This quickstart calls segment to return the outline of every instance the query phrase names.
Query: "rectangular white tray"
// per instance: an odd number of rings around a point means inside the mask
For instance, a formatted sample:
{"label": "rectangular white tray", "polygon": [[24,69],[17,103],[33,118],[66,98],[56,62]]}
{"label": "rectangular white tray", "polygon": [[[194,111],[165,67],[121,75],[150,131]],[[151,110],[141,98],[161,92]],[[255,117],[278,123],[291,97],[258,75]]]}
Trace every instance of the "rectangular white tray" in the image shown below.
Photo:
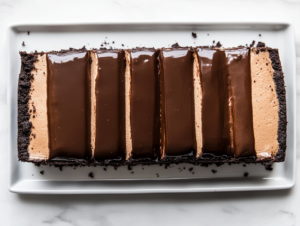
{"label": "rectangular white tray", "polygon": [[[27,24],[11,25],[8,30],[8,47],[7,52],[9,60],[8,86],[9,138],[10,163],[9,172],[9,191],[19,193],[42,194],[80,194],[113,193],[152,193],[185,192],[232,191],[288,189],[292,187],[295,182],[296,153],[295,138],[296,82],[295,49],[294,34],[292,26],[286,23],[149,23],[124,24],[119,23],[105,23],[101,24]],[[65,49],[70,47],[79,48],[85,45],[88,49],[93,48],[99,48],[104,41],[111,43],[106,47],[121,48],[144,47],[168,47],[176,42],[183,46],[194,46],[213,45],[213,40],[220,41],[224,47],[232,47],[240,45],[250,44],[253,40],[266,42],[268,46],[279,49],[282,64],[285,75],[285,81],[287,93],[288,132],[286,160],[284,163],[277,163],[273,165],[274,171],[267,171],[261,164],[253,165],[223,165],[219,167],[212,165],[208,167],[195,166],[187,164],[173,165],[167,169],[163,166],[137,166],[130,170],[125,167],[121,167],[116,170],[112,167],[105,167],[65,168],[61,171],[57,168],[45,166],[37,167],[32,164],[18,162],[17,157],[17,88],[20,65],[19,51],[45,51]],[[197,33],[197,39],[193,38],[191,34],[192,31]],[[91,179],[88,175],[92,171],[95,177]],[[243,176],[245,172],[249,173],[248,177]],[[217,170],[216,174],[212,173],[212,169]],[[44,175],[39,174],[44,169]],[[25,47],[21,46],[24,40]],[[30,36],[26,32],[30,30]]]}

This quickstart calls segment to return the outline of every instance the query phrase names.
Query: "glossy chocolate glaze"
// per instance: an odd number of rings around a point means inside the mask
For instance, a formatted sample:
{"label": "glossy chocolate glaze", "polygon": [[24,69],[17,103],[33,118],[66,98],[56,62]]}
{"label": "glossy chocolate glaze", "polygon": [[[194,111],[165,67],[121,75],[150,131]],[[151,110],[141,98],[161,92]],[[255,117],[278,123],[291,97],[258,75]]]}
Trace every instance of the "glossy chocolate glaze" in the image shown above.
{"label": "glossy chocolate glaze", "polygon": [[203,153],[218,155],[234,155],[234,157],[254,156],[254,145],[252,117],[251,88],[249,50],[245,48],[229,49],[225,51],[214,49],[199,48],[197,51],[200,68],[200,73],[202,84],[202,96],[203,94],[202,104]]}
{"label": "glossy chocolate glaze", "polygon": [[177,48],[179,49],[161,50],[159,57],[160,61],[160,71],[161,93],[161,109],[162,137],[161,139],[163,152],[166,154],[162,157],[173,157],[192,156],[193,152],[196,148],[194,110],[193,83],[193,51],[186,48]]}
{"label": "glossy chocolate glaze", "polygon": [[202,122],[203,144],[203,153],[208,153],[216,155],[231,155],[230,141],[229,118],[228,93],[227,84],[228,83],[226,73],[224,75],[223,71],[226,70],[225,53],[214,49],[199,48],[197,51],[198,61],[199,61],[202,90]]}
{"label": "glossy chocolate glaze", "polygon": [[97,50],[98,60],[98,74],[96,80],[96,134],[94,156],[95,159],[99,161],[120,161],[124,159],[125,155],[125,105],[124,88],[125,90],[124,81],[125,71],[124,50]]}
{"label": "glossy chocolate glaze", "polygon": [[159,86],[157,66],[157,51],[154,49],[137,49],[130,51],[131,63],[131,96],[130,98],[131,116],[130,120],[131,124],[132,148],[131,158],[134,160],[143,159],[156,159],[159,153],[160,140],[159,135],[160,130],[159,119],[160,115],[159,108]]}
{"label": "glossy chocolate glaze", "polygon": [[49,134],[50,159],[57,158],[77,158],[84,159],[90,156],[89,134],[90,118],[88,107],[89,102],[88,77],[87,69],[88,59],[88,52],[84,50],[74,51],[48,53],[47,57],[48,71],[48,112]]}
{"label": "glossy chocolate glaze", "polygon": [[231,49],[225,50],[226,55],[227,65],[228,78],[230,86],[230,91],[231,95],[230,98],[232,101],[232,114],[233,122],[232,126],[233,130],[234,157],[238,157],[255,156],[254,145],[253,122],[252,112],[251,91],[250,63],[249,49],[245,48],[237,48],[235,49]]}

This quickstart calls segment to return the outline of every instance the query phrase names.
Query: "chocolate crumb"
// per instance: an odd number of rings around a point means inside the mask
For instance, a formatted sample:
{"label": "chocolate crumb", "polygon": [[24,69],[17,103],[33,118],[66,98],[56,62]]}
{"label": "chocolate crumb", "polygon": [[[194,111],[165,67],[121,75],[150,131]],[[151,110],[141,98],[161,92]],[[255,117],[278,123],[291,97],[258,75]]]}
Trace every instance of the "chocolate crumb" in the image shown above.
{"label": "chocolate crumb", "polygon": [[94,178],[94,174],[91,172],[87,175],[91,178]]}
{"label": "chocolate crumb", "polygon": [[60,171],[64,170],[63,169],[63,166],[59,166]]}
{"label": "chocolate crumb", "polygon": [[116,166],[114,166],[114,168],[116,171],[118,167]]}
{"label": "chocolate crumb", "polygon": [[93,61],[91,56],[89,59],[89,63],[92,64],[92,60]]}
{"label": "chocolate crumb", "polygon": [[141,169],[144,170],[144,168]]}
{"label": "chocolate crumb", "polygon": [[193,170],[193,167],[192,167],[188,169],[190,172]]}
{"label": "chocolate crumb", "polygon": [[106,171],[108,170],[104,167],[103,170]]}
{"label": "chocolate crumb", "polygon": [[192,32],[192,36],[193,38],[197,38],[197,34],[194,32]]}
{"label": "chocolate crumb", "polygon": [[216,47],[221,47],[222,45],[219,40],[216,45]]}
{"label": "chocolate crumb", "polygon": [[44,174],[44,170],[40,171],[40,174],[43,175]]}
{"label": "chocolate crumb", "polygon": [[134,174],[133,170],[132,172],[129,173]]}
{"label": "chocolate crumb", "polygon": [[22,46],[25,46],[25,42],[23,40]]}
{"label": "chocolate crumb", "polygon": [[121,45],[124,46],[124,44]]}
{"label": "chocolate crumb", "polygon": [[261,34],[258,35],[261,37]]}
{"label": "chocolate crumb", "polygon": [[250,45],[250,47],[253,47],[255,45],[255,41],[254,39]]}
{"label": "chocolate crumb", "polygon": [[113,44],[116,42],[112,41]]}
{"label": "chocolate crumb", "polygon": [[209,36],[209,32],[207,35]]}
{"label": "chocolate crumb", "polygon": [[170,164],[166,163],[165,165],[165,169],[166,169],[171,166],[170,165]]}
{"label": "chocolate crumb", "polygon": [[158,172],[157,174],[156,174],[158,178],[159,176]]}
{"label": "chocolate crumb", "polygon": [[246,167],[246,164],[243,164],[243,167]]}
{"label": "chocolate crumb", "polygon": [[131,165],[128,165],[128,170],[132,170],[132,169]]}
{"label": "chocolate crumb", "polygon": [[29,34],[27,35],[30,35],[30,31],[26,32]]}
{"label": "chocolate crumb", "polygon": [[266,164],[268,165],[264,165],[266,170],[268,171],[272,171],[273,170],[272,165],[273,164]]}
{"label": "chocolate crumb", "polygon": [[212,169],[212,173],[214,173],[214,175],[217,171],[218,170]]}
{"label": "chocolate crumb", "polygon": [[245,172],[244,175],[244,177],[248,177],[249,173],[248,175],[248,172]]}
{"label": "chocolate crumb", "polygon": [[177,43],[172,44],[172,46],[170,47],[174,48],[177,48],[181,46],[176,42]]}
{"label": "chocolate crumb", "polygon": [[257,47],[265,47],[266,46],[265,43],[262,42],[258,42],[257,45]]}

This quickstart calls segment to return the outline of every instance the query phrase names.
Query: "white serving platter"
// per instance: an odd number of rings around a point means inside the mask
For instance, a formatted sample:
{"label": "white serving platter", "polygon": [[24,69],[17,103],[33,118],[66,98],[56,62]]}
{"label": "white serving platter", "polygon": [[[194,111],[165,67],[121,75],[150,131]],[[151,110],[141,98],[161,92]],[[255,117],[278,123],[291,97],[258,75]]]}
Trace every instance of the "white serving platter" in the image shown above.
{"label": "white serving platter", "polygon": [[[296,76],[294,31],[289,23],[272,23],[137,23],[68,24],[21,24],[11,25],[7,30],[8,35],[7,56],[9,60],[8,86],[9,138],[9,188],[10,192],[33,194],[83,194],[146,193],[197,192],[226,191],[266,190],[286,189],[290,188],[295,184],[296,154],[296,134],[295,130],[296,120]],[[240,45],[250,44],[252,40],[265,42],[268,46],[279,49],[282,64],[285,75],[287,98],[288,130],[286,162],[273,164],[273,171],[268,171],[260,164],[243,166],[243,164],[202,167],[187,164],[173,165],[167,169],[163,166],[137,166],[130,170],[126,167],[120,167],[116,170],[112,167],[101,167],[65,168],[61,171],[57,168],[45,166],[37,167],[32,164],[18,162],[17,157],[17,87],[20,68],[20,60],[19,51],[45,51],[65,49],[70,47],[79,48],[85,45],[88,49],[97,48],[105,41],[111,43],[106,47],[121,48],[144,47],[168,47],[177,42],[183,46],[194,46],[213,45],[213,40],[221,42],[224,47],[232,47]],[[191,32],[197,32],[197,38],[192,37]],[[94,179],[87,176],[91,171],[94,175]],[[24,40],[26,46],[21,46]],[[39,173],[44,169],[44,175]],[[244,178],[245,173],[250,175]],[[26,32],[31,31],[29,36]],[[212,170],[218,171],[214,174]]]}

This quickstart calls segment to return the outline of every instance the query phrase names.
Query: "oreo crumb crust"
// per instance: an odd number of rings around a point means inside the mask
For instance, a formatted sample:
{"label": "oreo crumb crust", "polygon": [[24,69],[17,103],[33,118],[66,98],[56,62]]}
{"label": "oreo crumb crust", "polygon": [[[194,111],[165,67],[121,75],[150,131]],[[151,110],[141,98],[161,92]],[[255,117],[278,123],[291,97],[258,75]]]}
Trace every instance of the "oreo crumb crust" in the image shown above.
{"label": "oreo crumb crust", "polygon": [[197,38],[197,34],[194,32],[192,32],[192,36],[193,38]]}
{"label": "oreo crumb crust", "polygon": [[283,73],[280,59],[278,51],[278,49],[267,48],[272,63],[272,67],[274,71],[273,75],[273,79],[276,86],[276,91],[279,104],[279,116],[278,129],[278,133],[277,137],[279,145],[279,149],[277,153],[275,158],[275,162],[280,162],[285,160],[286,145],[287,133],[287,124],[286,93],[284,79],[284,73]]}
{"label": "oreo crumb crust", "polygon": [[94,174],[91,172],[87,175],[91,178],[94,178]]}
{"label": "oreo crumb crust", "polygon": [[[258,159],[254,156],[238,158],[234,158],[226,155],[220,156],[216,156],[212,154],[203,154],[197,159],[192,156],[188,158],[173,158],[161,160],[150,161],[124,162],[99,162],[92,158],[88,159],[57,158],[49,160],[33,160],[29,159],[28,146],[30,141],[31,127],[30,116],[28,110],[28,102],[30,98],[29,93],[33,77],[31,71],[35,69],[34,64],[37,60],[38,54],[45,54],[36,52],[32,53],[20,52],[21,58],[21,71],[19,76],[18,95],[18,160],[24,162],[31,162],[38,166],[43,165],[51,165],[58,167],[62,170],[62,166],[70,166],[74,167],[83,166],[114,166],[115,170],[120,166],[127,165],[130,171],[134,165],[143,165],[164,164],[166,169],[172,164],[187,163],[195,165],[200,165],[206,167],[212,164],[251,163],[277,162],[281,162],[285,160],[287,130],[286,105],[286,93],[284,83],[284,77],[279,56],[277,49],[262,47],[256,48],[256,52],[263,51],[268,51],[274,72],[273,77],[276,87],[276,91],[279,104],[279,122],[278,135],[279,149],[275,157],[268,159]],[[180,47],[178,43],[176,43],[171,47],[176,48]],[[63,50],[59,52],[65,52],[75,50],[70,48],[70,50]],[[86,50],[84,47],[78,50]]]}
{"label": "oreo crumb crust", "polygon": [[31,86],[31,81],[33,78],[31,71],[35,69],[34,64],[37,60],[37,53],[32,53],[28,54],[25,52],[20,52],[21,58],[21,70],[19,75],[18,88],[18,157],[19,161],[28,161],[29,157],[28,146],[30,142],[30,138],[32,123],[29,121],[30,117],[28,104],[30,97],[29,93]]}

